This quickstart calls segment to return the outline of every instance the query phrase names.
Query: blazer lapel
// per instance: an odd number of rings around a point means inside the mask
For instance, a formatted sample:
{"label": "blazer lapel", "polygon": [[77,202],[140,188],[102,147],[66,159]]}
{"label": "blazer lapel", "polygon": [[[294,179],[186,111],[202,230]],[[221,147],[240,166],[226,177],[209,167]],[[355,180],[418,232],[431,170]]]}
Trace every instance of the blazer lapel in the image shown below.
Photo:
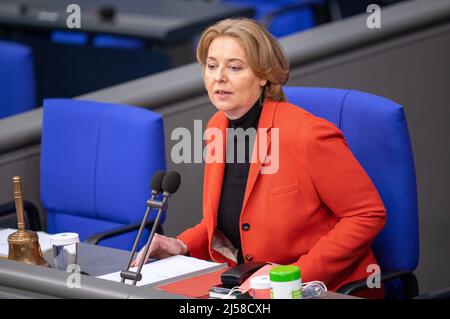
{"label": "blazer lapel", "polygon": [[[261,169],[262,166],[266,159],[268,151],[270,150],[271,140],[271,136],[270,131],[273,125],[273,120],[276,109],[278,102],[272,101],[267,101],[263,106],[260,120],[258,125],[257,136],[252,152],[252,160],[250,166],[247,182],[243,203],[241,212],[243,212],[247,203]],[[266,147],[261,148],[262,143],[261,139],[266,139]],[[267,131],[264,135],[261,131],[262,129]]]}
{"label": "blazer lapel", "polygon": [[204,194],[209,194],[209,204],[212,215],[213,230],[216,227],[217,221],[218,210],[220,202],[224,172],[225,168],[226,144],[226,130],[228,126],[229,122],[225,115],[221,113],[216,123],[211,126],[220,130],[222,135],[222,145],[214,145],[217,147],[221,147],[221,150],[217,149],[216,148],[216,152],[221,151],[222,156],[221,160],[212,162],[206,164],[205,177],[207,175],[209,183],[209,187]]}

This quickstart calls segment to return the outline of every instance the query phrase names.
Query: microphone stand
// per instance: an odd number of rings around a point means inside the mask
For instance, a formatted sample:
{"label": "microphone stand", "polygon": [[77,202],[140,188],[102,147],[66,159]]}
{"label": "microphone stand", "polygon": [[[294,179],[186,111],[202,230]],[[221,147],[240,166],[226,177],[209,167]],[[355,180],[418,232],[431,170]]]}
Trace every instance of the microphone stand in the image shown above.
{"label": "microphone stand", "polygon": [[[125,279],[133,280],[132,285],[136,285],[137,281],[141,281],[142,277],[141,271],[149,249],[161,216],[163,211],[167,210],[167,199],[171,194],[164,192],[163,195],[163,200],[161,201],[156,200],[156,195],[154,192],[151,199],[147,201],[147,209],[143,220],[140,227],[138,234],[134,243],[130,258],[126,270],[121,271],[120,275],[122,278],[120,283],[125,283]],[[144,257],[139,263],[137,271],[135,272],[129,270],[139,242],[150,212],[152,208],[158,209],[158,212],[152,228],[147,242],[144,249]]]}

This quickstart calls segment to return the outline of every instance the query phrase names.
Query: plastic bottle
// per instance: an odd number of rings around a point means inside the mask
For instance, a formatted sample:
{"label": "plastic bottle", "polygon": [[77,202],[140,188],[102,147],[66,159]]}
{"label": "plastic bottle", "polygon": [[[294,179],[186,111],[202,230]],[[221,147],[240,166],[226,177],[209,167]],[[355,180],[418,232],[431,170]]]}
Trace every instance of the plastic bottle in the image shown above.
{"label": "plastic bottle", "polygon": [[291,265],[286,266],[278,266],[271,269],[269,274],[270,278],[271,290],[271,299],[302,299],[302,287],[301,274],[300,270],[297,266]]}

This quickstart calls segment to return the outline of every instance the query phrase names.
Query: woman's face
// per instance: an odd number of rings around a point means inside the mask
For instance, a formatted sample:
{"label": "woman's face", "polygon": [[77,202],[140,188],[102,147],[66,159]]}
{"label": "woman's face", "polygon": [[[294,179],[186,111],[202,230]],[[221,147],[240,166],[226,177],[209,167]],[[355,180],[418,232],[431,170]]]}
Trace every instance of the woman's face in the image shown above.
{"label": "woman's face", "polygon": [[250,68],[245,52],[239,43],[234,38],[222,36],[217,38],[212,41],[209,47],[204,74],[204,83],[210,99],[217,109],[223,111],[229,119],[236,119],[242,116],[250,109],[260,96],[262,86],[265,86],[266,81],[257,77]]}

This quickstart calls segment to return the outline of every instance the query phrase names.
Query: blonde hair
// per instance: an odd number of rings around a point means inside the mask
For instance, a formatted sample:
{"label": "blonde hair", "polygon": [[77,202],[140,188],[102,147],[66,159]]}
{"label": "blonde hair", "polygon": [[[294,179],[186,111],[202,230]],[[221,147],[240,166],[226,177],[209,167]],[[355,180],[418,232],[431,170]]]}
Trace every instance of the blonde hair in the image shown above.
{"label": "blonde hair", "polygon": [[267,30],[267,29],[254,20],[246,18],[235,18],[220,21],[206,29],[202,34],[197,49],[197,60],[201,65],[204,70],[205,66],[209,47],[213,40],[221,36],[226,36],[231,37],[237,40],[245,51],[251,69],[257,77],[267,80],[266,84],[263,88],[263,98],[269,99],[275,101],[286,101],[282,87],[287,81],[289,77],[289,67],[288,60],[279,43]]}

